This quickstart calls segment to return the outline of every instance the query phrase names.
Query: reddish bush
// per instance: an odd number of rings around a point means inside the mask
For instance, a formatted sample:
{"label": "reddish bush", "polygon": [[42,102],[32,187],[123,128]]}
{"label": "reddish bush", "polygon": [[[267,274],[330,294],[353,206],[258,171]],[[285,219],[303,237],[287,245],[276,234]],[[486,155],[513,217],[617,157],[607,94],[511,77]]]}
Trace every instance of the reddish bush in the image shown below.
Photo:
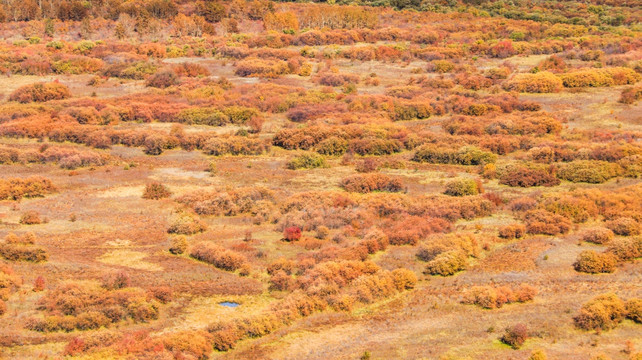
{"label": "reddish bush", "polygon": [[505,185],[516,187],[551,186],[556,186],[560,184],[560,180],[558,179],[549,171],[541,169],[532,169],[524,167],[517,167],[509,170],[500,176],[499,183]]}
{"label": "reddish bush", "polygon": [[499,231],[499,237],[507,239],[517,239],[521,238],[525,235],[526,231],[526,227],[521,224],[514,224],[501,227]]}
{"label": "reddish bush", "polygon": [[40,217],[39,213],[36,211],[27,211],[21,215],[20,220],[19,219],[20,224],[29,225],[33,225],[40,224],[42,223],[42,219]]}
{"label": "reddish bush", "polygon": [[514,349],[519,349],[524,343],[528,337],[528,330],[525,324],[517,324],[507,328],[504,334],[501,338],[502,342],[510,346]]}
{"label": "reddish bush", "polygon": [[166,71],[155,74],[149,78],[148,78],[146,82],[146,86],[150,87],[161,88],[165,88],[177,85],[181,82],[175,72]]}
{"label": "reddish bush", "polygon": [[283,239],[287,241],[297,241],[301,239],[302,233],[301,229],[299,227],[293,226],[294,227],[289,227],[285,228],[283,235]]}
{"label": "reddish bush", "polygon": [[597,227],[587,229],[582,233],[581,237],[582,241],[590,242],[597,244],[605,244],[611,241],[614,237],[614,233],[610,230],[606,228]]}

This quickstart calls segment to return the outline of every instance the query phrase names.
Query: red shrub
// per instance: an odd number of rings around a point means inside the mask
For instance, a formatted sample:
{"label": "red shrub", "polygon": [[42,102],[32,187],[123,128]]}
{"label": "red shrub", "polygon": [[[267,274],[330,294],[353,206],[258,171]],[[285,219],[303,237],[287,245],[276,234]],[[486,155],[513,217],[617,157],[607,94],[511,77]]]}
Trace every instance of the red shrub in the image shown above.
{"label": "red shrub", "polygon": [[301,229],[299,227],[293,226],[294,227],[289,227],[285,228],[283,236],[283,239],[287,241],[297,241],[301,239],[302,233]]}

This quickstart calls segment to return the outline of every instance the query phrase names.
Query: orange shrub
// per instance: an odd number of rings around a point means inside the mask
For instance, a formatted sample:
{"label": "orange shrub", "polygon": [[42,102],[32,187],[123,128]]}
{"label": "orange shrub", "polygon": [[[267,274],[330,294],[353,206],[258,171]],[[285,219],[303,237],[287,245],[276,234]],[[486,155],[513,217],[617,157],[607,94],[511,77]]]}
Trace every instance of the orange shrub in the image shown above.
{"label": "orange shrub", "polygon": [[607,222],[606,226],[611,230],[617,235],[626,236],[630,236],[639,235],[641,232],[641,226],[639,222],[632,218],[628,217],[620,217],[618,218]]}
{"label": "orange shrub", "polygon": [[369,173],[365,174],[360,174],[352,175],[342,180],[340,185],[347,191],[352,192],[367,193],[375,191],[398,192],[402,190],[402,184],[400,180],[392,178],[386,175],[377,173]]}
{"label": "orange shrub", "polygon": [[564,217],[545,210],[531,210],[525,214],[526,227],[528,234],[534,234],[557,235],[567,233],[571,228],[571,221]]}
{"label": "orange shrub", "polygon": [[16,178],[0,179],[0,200],[18,200],[22,198],[42,197],[56,191],[56,189],[50,180],[42,177],[36,176],[22,179]]}
{"label": "orange shrub", "polygon": [[155,181],[154,183],[147,184],[144,190],[142,197],[144,199],[152,199],[156,200],[164,198],[171,196],[171,191],[164,185]]}
{"label": "orange shrub", "polygon": [[533,169],[520,166],[512,168],[505,172],[500,176],[499,183],[505,185],[516,187],[522,187],[545,186],[549,187],[560,185],[560,180],[555,177],[551,172],[543,169]]}
{"label": "orange shrub", "polygon": [[579,87],[598,87],[619,85],[634,84],[640,80],[642,76],[636,73],[633,69],[620,67],[612,67],[614,68],[593,69],[581,70],[560,75],[563,85],[570,88]]}
{"label": "orange shrub", "polygon": [[205,242],[202,242],[195,245],[190,252],[190,256],[198,260],[206,262],[213,265],[218,268],[225,270],[232,271],[239,269],[242,265],[246,263],[246,258],[242,255],[214,244]]}
{"label": "orange shrub", "polygon": [[9,98],[10,101],[17,101],[21,103],[38,102],[44,102],[52,100],[60,100],[70,98],[71,94],[67,86],[56,82],[52,82],[50,83],[39,83],[27,85],[19,88],[12,93]]}
{"label": "orange shrub", "polygon": [[605,244],[611,241],[614,237],[614,233],[610,230],[606,228],[598,227],[587,229],[582,233],[581,237],[582,241],[590,242],[597,244]]}
{"label": "orange shrub", "polygon": [[578,315],[574,317],[575,325],[579,328],[585,330],[608,330],[614,328],[624,319],[626,312],[625,304],[616,294],[610,293],[600,295],[583,304]]}
{"label": "orange shrub", "polygon": [[607,251],[615,256],[618,260],[623,261],[628,261],[633,260],[637,258],[642,257],[642,237],[635,237],[633,238],[621,238],[611,241],[610,246]]}
{"label": "orange shrub", "polygon": [[526,231],[526,227],[521,224],[514,224],[501,227],[499,231],[499,237],[507,239],[517,239],[521,238],[525,235]]}

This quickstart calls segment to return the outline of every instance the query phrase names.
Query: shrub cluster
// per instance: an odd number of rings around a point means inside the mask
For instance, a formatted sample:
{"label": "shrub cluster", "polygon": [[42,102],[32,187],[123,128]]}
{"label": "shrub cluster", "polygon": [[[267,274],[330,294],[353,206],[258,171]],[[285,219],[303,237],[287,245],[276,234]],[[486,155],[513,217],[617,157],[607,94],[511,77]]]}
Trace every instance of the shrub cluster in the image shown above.
{"label": "shrub cluster", "polygon": [[521,303],[533,300],[537,293],[537,289],[527,284],[522,284],[514,289],[508,286],[501,286],[497,287],[493,286],[475,286],[465,292],[461,302],[465,304],[474,304],[487,309],[501,308],[504,304],[517,303]]}
{"label": "shrub cluster", "polygon": [[41,177],[33,176],[35,177],[23,178],[16,178],[0,179],[0,200],[18,200],[22,198],[42,197],[48,194],[55,192],[56,190],[52,182],[48,179]]}
{"label": "shrub cluster", "polygon": [[63,100],[71,97],[71,93],[66,85],[55,82],[49,83],[38,83],[24,86],[19,88],[12,93],[9,98],[10,101],[17,101],[21,103],[38,102],[44,102],[52,100]]}
{"label": "shrub cluster", "polygon": [[582,305],[578,315],[574,316],[575,325],[579,328],[585,330],[609,330],[615,328],[626,316],[626,310],[625,303],[614,293],[599,295],[586,303]]}
{"label": "shrub cluster", "polygon": [[521,73],[516,75],[504,84],[504,88],[509,91],[533,93],[547,93],[558,92],[563,87],[563,81],[558,76],[546,71],[535,73],[534,74],[528,73]]}
{"label": "shrub cluster", "polygon": [[412,159],[413,161],[440,164],[476,165],[486,164],[495,162],[498,157],[494,154],[481,150],[475,147],[469,146],[463,147],[457,150],[433,148],[432,146],[421,146],[415,153]]}
{"label": "shrub cluster", "polygon": [[44,248],[33,245],[37,237],[32,233],[27,233],[20,236],[10,233],[5,238],[3,243],[0,243],[0,257],[1,257],[9,261],[16,261],[43,262],[47,260],[48,256],[47,252]]}
{"label": "shrub cluster", "polygon": [[446,183],[446,188],[444,192],[445,195],[454,196],[463,196],[476,195],[483,192],[482,186],[480,181],[474,179],[467,178],[461,179],[452,180]]}
{"label": "shrub cluster", "polygon": [[618,260],[616,256],[609,252],[601,253],[591,250],[585,250],[580,253],[576,261],[573,265],[576,271],[595,274],[596,273],[610,273],[615,270]]}
{"label": "shrub cluster", "polygon": [[154,182],[146,185],[142,197],[144,199],[151,199],[156,200],[164,198],[170,197],[172,193],[171,192],[168,187],[158,182]]}
{"label": "shrub cluster", "polygon": [[340,185],[348,192],[369,193],[375,191],[398,192],[403,190],[403,186],[400,180],[388,176],[383,174],[375,173],[367,173],[365,174],[358,174],[352,175],[342,180]]}
{"label": "shrub cluster", "polygon": [[288,161],[286,165],[288,169],[294,170],[301,169],[309,169],[322,167],[326,167],[326,162],[324,157],[318,154],[314,153],[305,153],[296,156]]}
{"label": "shrub cluster", "polygon": [[543,169],[533,169],[519,166],[509,169],[500,176],[499,181],[500,184],[516,187],[522,187],[545,186],[549,187],[559,185],[561,181],[554,176],[551,172]]}
{"label": "shrub cluster", "polygon": [[582,70],[561,74],[560,77],[564,86],[569,88],[582,87],[599,87],[621,85],[634,84],[640,80],[642,76],[636,73],[633,69],[621,67],[611,67],[613,68],[592,69]]}
{"label": "shrub cluster", "polygon": [[190,256],[195,259],[206,262],[218,268],[229,271],[234,271],[242,267],[247,261],[244,256],[236,252],[224,248],[215,244],[206,242],[202,242],[193,246],[190,252]]}

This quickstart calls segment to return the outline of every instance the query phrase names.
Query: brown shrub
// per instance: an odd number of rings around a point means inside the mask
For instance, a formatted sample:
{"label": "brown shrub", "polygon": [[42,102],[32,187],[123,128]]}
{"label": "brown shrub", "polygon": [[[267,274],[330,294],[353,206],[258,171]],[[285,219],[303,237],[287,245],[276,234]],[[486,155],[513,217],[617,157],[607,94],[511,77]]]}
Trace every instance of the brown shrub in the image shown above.
{"label": "brown shrub", "polygon": [[0,180],[0,200],[18,200],[24,197],[28,198],[35,197],[42,197],[56,191],[56,189],[50,180],[42,177],[30,177],[25,179],[15,178],[11,178],[4,180]]}
{"label": "brown shrub", "polygon": [[621,238],[613,240],[610,244],[610,246],[607,251],[612,254],[616,256],[619,261],[627,261],[642,257],[642,237],[636,237],[632,238]]}
{"label": "brown shrub", "polygon": [[629,299],[626,303],[626,309],[627,313],[626,317],[632,320],[637,323],[642,323],[642,299],[638,298]]}
{"label": "brown shrub", "polygon": [[592,250],[585,250],[580,253],[576,261],[573,265],[576,271],[588,273],[610,273],[614,271],[617,264],[617,257],[610,253],[599,253]]}
{"label": "brown shrub", "polygon": [[527,233],[532,234],[557,235],[566,233],[570,230],[572,225],[570,220],[560,215],[555,214],[545,210],[532,210],[526,213],[525,217]]}
{"label": "brown shrub", "polygon": [[185,213],[180,213],[174,220],[168,229],[167,232],[171,234],[192,235],[201,232],[205,231],[208,227],[201,220],[192,215]]}
{"label": "brown shrub", "polygon": [[499,231],[499,237],[507,239],[517,239],[521,238],[525,235],[526,231],[526,227],[522,224],[514,224],[501,227]]}
{"label": "brown shrub", "polygon": [[616,327],[624,318],[626,314],[626,310],[624,302],[614,293],[600,295],[583,304],[578,315],[574,317],[575,325],[579,328],[585,330],[608,330]]}
{"label": "brown shrub", "polygon": [[150,87],[161,88],[165,88],[177,85],[180,83],[180,80],[176,74],[176,73],[170,71],[166,71],[155,74],[146,80],[146,86]]}
{"label": "brown shrub", "polygon": [[0,300],[0,316],[4,315],[6,313],[7,309],[7,307],[5,303],[1,298]]}
{"label": "brown shrub", "polygon": [[552,186],[556,186],[560,184],[560,180],[548,171],[541,169],[532,169],[524,167],[518,167],[509,170],[500,176],[499,183],[501,184],[515,187]]}
{"label": "brown shrub", "polygon": [[156,200],[169,197],[172,194],[168,187],[158,182],[154,182],[146,185],[142,197],[144,199],[152,199]]}
{"label": "brown shrub", "polygon": [[597,227],[587,229],[583,232],[581,236],[581,240],[584,241],[593,243],[598,244],[605,244],[611,241],[614,237],[614,233],[610,230],[606,228]]}
{"label": "brown shrub", "polygon": [[28,211],[24,213],[21,216],[20,221],[19,219],[20,224],[29,225],[33,225],[40,224],[42,223],[42,219],[40,217],[39,213],[36,211]]}
{"label": "brown shrub", "polygon": [[621,217],[614,220],[607,222],[606,226],[611,230],[617,235],[624,236],[630,236],[639,235],[641,231],[641,227],[639,222],[629,217]]}
{"label": "brown shrub", "polygon": [[175,237],[171,238],[171,244],[169,249],[170,253],[177,255],[183,254],[187,249],[188,245],[186,237],[184,235],[180,235]]}

